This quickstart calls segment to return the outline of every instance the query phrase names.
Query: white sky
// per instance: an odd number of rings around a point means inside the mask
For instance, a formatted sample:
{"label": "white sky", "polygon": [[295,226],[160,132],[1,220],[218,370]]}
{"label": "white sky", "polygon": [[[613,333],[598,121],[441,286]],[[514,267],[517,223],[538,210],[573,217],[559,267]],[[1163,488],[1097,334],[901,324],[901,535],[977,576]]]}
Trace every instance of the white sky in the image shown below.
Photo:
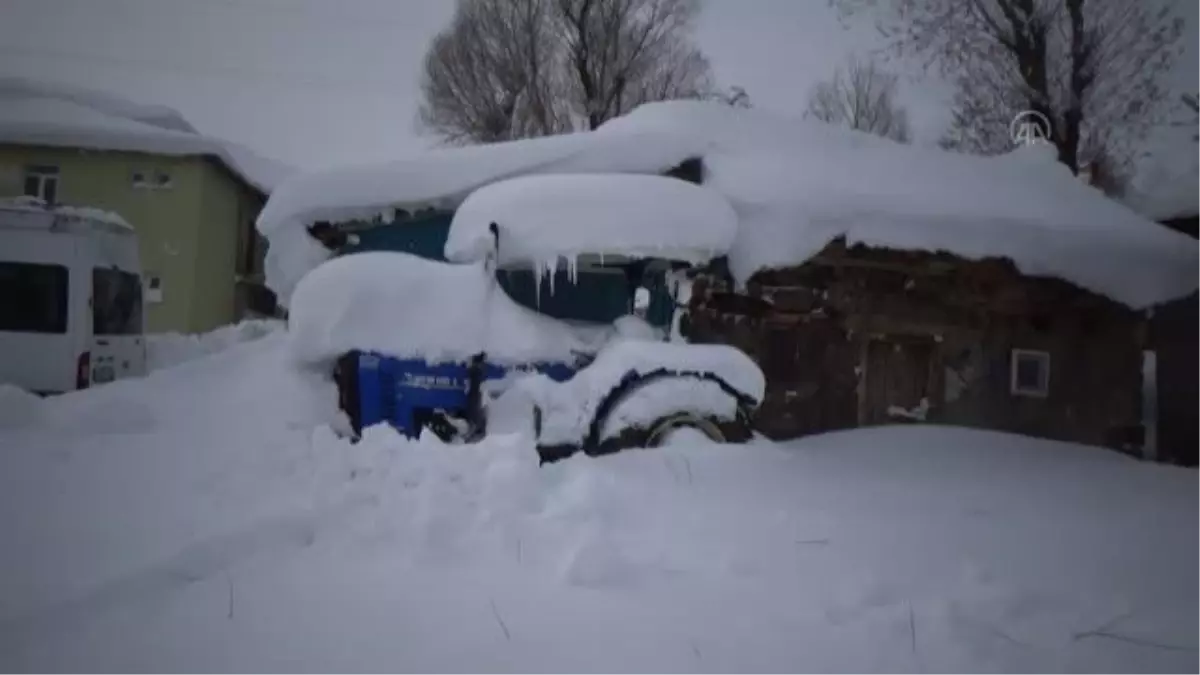
{"label": "white sky", "polygon": [[[434,143],[415,128],[419,71],[426,44],[453,14],[454,0],[0,0],[0,75],[24,75],[106,90],[142,103],[166,104],[178,109],[202,131],[245,143],[262,153],[304,167],[384,159]],[[697,37],[721,83],[745,86],[756,106],[793,114],[801,112],[810,86],[829,75],[846,54],[872,46],[873,30],[867,25],[847,33],[823,0],[707,0]],[[935,139],[945,122],[945,89],[934,84],[910,82],[903,93],[919,141]],[[1191,15],[1188,49],[1179,73],[1180,86],[1194,90],[1197,80],[1196,0],[1178,0]]]}

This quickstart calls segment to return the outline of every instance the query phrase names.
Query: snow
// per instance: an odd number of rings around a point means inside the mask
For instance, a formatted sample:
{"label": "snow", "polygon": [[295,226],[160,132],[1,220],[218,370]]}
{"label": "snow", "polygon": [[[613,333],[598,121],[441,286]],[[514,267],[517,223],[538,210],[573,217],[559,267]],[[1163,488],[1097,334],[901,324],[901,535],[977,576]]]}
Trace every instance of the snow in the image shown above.
{"label": "snow", "polygon": [[260,339],[283,331],[286,327],[283,322],[271,319],[249,319],[238,323],[218,328],[202,334],[183,334],[175,332],[146,334],[148,368],[153,371],[172,367],[226,350],[243,343]]}
{"label": "snow", "polygon": [[[1052,149],[1030,145],[998,157],[981,157],[894,143],[888,140],[812,122],[788,120],[764,112],[682,101],[647,105],[602,127],[600,132],[652,134],[656,129],[707,138],[706,184],[730,198],[740,217],[739,237],[729,256],[731,270],[741,283],[759,269],[791,265],[809,258],[836,236],[845,236],[848,242],[915,250],[944,250],[969,258],[999,256],[1011,258],[1025,274],[1057,276],[1136,308],[1185,295],[1197,287],[1197,252],[1194,241],[1150,222],[1078,180],[1053,159]],[[1119,270],[1131,268],[1141,270],[1135,277]]]}
{"label": "snow", "polygon": [[351,350],[378,351],[396,357],[421,357],[433,362],[466,360],[480,352],[487,352],[489,360],[503,365],[542,361],[573,362],[577,353],[595,351],[594,336],[516,304],[498,287],[490,270],[482,264],[446,264],[403,253],[369,252],[329,260],[305,276],[296,288],[289,313],[289,337],[293,355],[303,363],[326,363]]}
{"label": "snow", "polygon": [[473,192],[454,213],[445,248],[446,259],[457,261],[477,261],[485,259],[495,249],[495,238],[489,228],[495,222],[499,233],[498,262],[500,266],[548,264],[553,268],[561,257],[574,261],[580,254],[621,255],[640,258],[659,258],[702,264],[728,251],[737,233],[738,219],[729,203],[717,192],[673,178],[648,175],[567,174],[523,177],[492,183]]}
{"label": "snow", "polygon": [[249,184],[265,194],[269,193],[292,172],[292,168],[261,156],[239,144],[200,134],[178,112],[167,107],[138,104],[99,91],[16,77],[0,77],[0,142],[138,152],[166,155],[202,155],[216,157]]}
{"label": "snow", "polygon": [[60,204],[52,206],[35,197],[23,196],[9,199],[0,199],[0,209],[30,213],[52,213],[70,218],[74,218],[97,221],[126,230],[133,230],[133,226],[117,213],[89,206],[74,206]]}
{"label": "snow", "polygon": [[679,164],[690,155],[690,141],[658,132],[651,139],[635,132],[598,144],[590,134],[580,133],[483,145],[437,149],[389,163],[334,168],[298,174],[286,180],[271,196],[256,222],[259,230],[270,242],[265,268],[267,283],[285,306],[298,280],[329,254],[311,242],[305,228],[318,221],[340,222],[371,218],[393,212],[395,208],[456,207],[476,188],[509,178],[532,174],[592,173],[659,173]]}
{"label": "snow", "polygon": [[914,425],[829,434],[792,443],[725,446],[696,443],[594,459],[578,457],[541,468],[527,436],[493,436],[475,447],[407,441],[385,427],[371,429],[357,445],[336,437],[335,390],[326,378],[294,366],[284,334],[273,334],[170,369],[53,399],[22,399],[39,413],[0,433],[0,669],[10,671],[806,672],[1060,672],[1189,672],[1197,665],[1196,472],[1139,462],[1103,450],[987,432]]}
{"label": "snow", "polygon": [[[1130,206],[1156,221],[1179,220],[1200,216],[1200,143],[1196,143],[1189,134],[1178,130],[1169,130],[1177,133],[1160,133],[1158,150],[1147,160],[1142,162],[1127,200]],[[1191,152],[1177,150],[1181,148],[1192,148]]]}
{"label": "snow", "polygon": [[[704,185],[728,198],[738,216],[738,234],[729,253],[730,269],[741,284],[758,270],[802,263],[836,237],[873,246],[950,252],[967,258],[1008,257],[1026,274],[1059,277],[1138,309],[1185,295],[1197,288],[1197,252],[1194,240],[1161,227],[1083,183],[1055,161],[1048,147],[1029,146],[998,157],[974,156],[903,144],[826,124],[708,102],[676,101],[644,105],[590,133],[433,152],[393,164],[329,170],[300,176],[287,182],[271,199],[259,220],[260,231],[272,241],[307,237],[303,228],[317,220],[343,220],[374,215],[391,206],[435,203],[452,208],[483,185],[530,174],[609,173],[658,173],[688,158],[702,157],[705,167]],[[285,244],[268,255],[268,283],[283,299],[313,262],[307,255],[291,257],[296,244]]]}
{"label": "snow", "polygon": [[[737,391],[756,402],[764,400],[765,379],[757,364],[740,350],[724,345],[697,345],[647,341],[642,339],[613,339],[598,352],[593,362],[566,382],[557,383],[542,375],[533,375],[514,383],[501,397],[525,397],[542,410],[542,427],[538,442],[544,445],[577,444],[583,439],[603,399],[631,372],[644,375],[660,370],[679,373],[709,373],[720,378]],[[675,382],[661,381],[638,390],[628,403],[617,407],[603,436],[614,435],[627,426],[644,426],[672,412],[690,412],[733,420],[737,410],[736,399],[715,386],[690,378]]]}

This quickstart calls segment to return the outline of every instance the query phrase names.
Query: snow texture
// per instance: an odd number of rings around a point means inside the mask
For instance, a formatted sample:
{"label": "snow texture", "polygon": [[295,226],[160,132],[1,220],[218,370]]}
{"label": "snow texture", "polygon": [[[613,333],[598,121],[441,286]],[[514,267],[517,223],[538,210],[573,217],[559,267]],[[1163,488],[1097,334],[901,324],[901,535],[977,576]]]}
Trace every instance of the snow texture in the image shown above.
{"label": "snow texture", "polygon": [[580,133],[492,144],[434,150],[389,163],[329,169],[295,175],[278,187],[257,220],[257,228],[270,242],[265,265],[267,284],[276,292],[285,307],[295,285],[317,260],[329,255],[318,246],[314,249],[305,228],[317,221],[341,222],[385,216],[397,208],[456,207],[475,189],[491,183],[522,175],[557,173],[632,173],[655,174],[674,167],[689,156],[689,140],[658,132],[647,138],[634,132],[598,145],[591,134]]}
{"label": "snow texture", "polygon": [[455,261],[481,261],[494,252],[496,241],[489,227],[495,222],[499,235],[497,263],[501,266],[533,265],[547,270],[551,277],[561,258],[574,262],[580,254],[619,255],[641,258],[658,258],[701,264],[727,252],[737,234],[738,218],[727,201],[718,193],[678,179],[651,175],[575,175],[527,176],[494,183],[474,191],[456,210],[445,247],[445,258]]}
{"label": "snow texture", "polygon": [[357,444],[338,438],[335,388],[323,375],[296,368],[287,355],[287,335],[273,334],[170,369],[49,400],[25,396],[22,426],[0,428],[0,668],[6,672],[95,671],[149,672],[1195,672],[1198,668],[1196,478],[1194,470],[1141,463],[1101,449],[936,426],[884,427],[812,437],[791,444],[678,445],[596,459],[578,457],[541,468],[527,435],[492,436],[474,447],[405,440],[386,427],[371,428]]}
{"label": "snow texture", "polygon": [[1188,219],[1200,216],[1200,144],[1193,141],[1192,137],[1179,133],[1169,134],[1168,138],[1175,143],[1175,147],[1194,148],[1190,153],[1175,153],[1168,148],[1162,148],[1141,166],[1127,201],[1129,205],[1151,219],[1159,221]]}
{"label": "snow texture", "polygon": [[285,330],[285,324],[281,321],[270,319],[250,319],[201,334],[183,334],[175,332],[150,334],[146,335],[148,369],[153,371],[176,366],[200,358],[212,355],[243,343],[259,339]]}
{"label": "snow texture", "polygon": [[[839,235],[867,245],[931,251],[943,250],[969,258],[1008,257],[1026,274],[1055,276],[1137,308],[1183,296],[1197,287],[1197,251],[1194,240],[1161,227],[1083,183],[1057,162],[1046,147],[1024,147],[998,157],[974,156],[896,143],[866,133],[708,102],[676,101],[644,105],[590,133],[431,152],[394,164],[333,170],[299,176],[282,185],[259,219],[259,230],[273,242],[307,236],[303,228],[317,220],[342,220],[373,215],[390,206],[439,202],[453,207],[482,185],[527,174],[584,173],[657,173],[693,156],[704,158],[706,186],[727,197],[739,217],[738,234],[729,255],[731,270],[742,284],[757,270],[802,263]],[[286,301],[293,284],[312,266],[312,257],[289,253],[303,247],[289,242],[268,255],[268,284]]]}
{"label": "snow texture", "polygon": [[[605,125],[613,133],[666,131],[706,138],[706,184],[729,197],[741,219],[738,240],[730,254],[731,271],[742,282],[759,269],[791,265],[809,258],[835,237],[842,235],[851,243],[919,250],[944,250],[969,258],[1000,256],[1011,258],[1025,274],[1057,276],[1136,308],[1185,295],[1197,287],[1197,251],[1194,240],[1154,224],[1078,180],[1053,157],[1050,147],[1028,146],[999,157],[981,157],[895,143],[863,133],[811,122],[780,119],[762,112],[702,103],[677,101],[643,106]],[[1136,277],[1124,271],[1138,268]]]}
{"label": "snow texture", "polygon": [[[568,381],[557,383],[542,375],[532,375],[513,384],[513,396],[526,397],[542,410],[542,429],[538,441],[544,445],[575,444],[583,439],[604,398],[630,373],[642,375],[661,370],[678,373],[708,373],[719,377],[735,390],[755,401],[762,401],[765,390],[765,379],[757,364],[740,350],[724,345],[691,345],[631,339],[614,339],[600,350],[594,361]],[[690,378],[671,384],[664,381],[638,390],[630,405],[618,407],[610,425],[604,431],[605,435],[617,434],[626,425],[645,425],[669,413],[686,411],[731,420],[736,413],[736,399],[721,390],[703,386],[696,379]]]}
{"label": "snow texture", "polygon": [[50,213],[66,217],[97,221],[112,225],[122,229],[133,230],[133,226],[117,213],[93,207],[85,206],[57,205],[51,206],[36,197],[22,196],[17,198],[0,199],[0,209],[30,213]]}
{"label": "snow texture", "polygon": [[447,264],[403,253],[369,252],[329,260],[303,278],[295,291],[289,314],[289,335],[293,353],[302,363],[324,363],[352,350],[377,351],[396,357],[421,357],[431,362],[463,361],[480,352],[486,352],[490,361],[501,364],[535,363],[540,361],[573,362],[577,353],[594,352],[603,335],[557,321],[516,304],[499,287],[489,269],[482,264]]}
{"label": "snow texture", "polygon": [[187,122],[179,112],[167,107],[138,104],[101,92],[59,84],[14,77],[0,77],[0,142],[138,152],[166,155],[202,155],[216,157],[249,184],[267,195],[293,170],[280,163],[260,156],[241,145],[201,134]]}

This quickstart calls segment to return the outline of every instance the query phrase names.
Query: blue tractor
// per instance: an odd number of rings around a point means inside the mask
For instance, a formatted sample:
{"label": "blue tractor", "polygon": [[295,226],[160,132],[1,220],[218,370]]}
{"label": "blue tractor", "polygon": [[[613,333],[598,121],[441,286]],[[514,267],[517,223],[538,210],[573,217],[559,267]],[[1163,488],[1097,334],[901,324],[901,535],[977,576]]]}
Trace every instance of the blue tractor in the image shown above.
{"label": "blue tractor", "polygon": [[[384,349],[360,342],[341,356],[335,369],[342,405],[356,433],[383,422],[413,439],[428,431],[448,442],[473,442],[488,433],[498,400],[506,396],[527,404],[528,424],[543,462],[555,461],[578,452],[599,456],[625,448],[660,445],[679,429],[690,429],[716,442],[744,442],[750,438],[752,416],[764,393],[763,374],[747,355],[727,345],[688,345],[680,328],[686,309],[688,273],[696,261],[620,254],[621,246],[610,246],[605,256],[585,256],[572,268],[551,271],[547,282],[542,269],[502,264],[503,229],[494,222],[487,227],[495,250],[483,261],[450,261],[441,253],[452,217],[434,212],[419,220],[343,235],[339,252],[344,261],[385,252],[387,269],[406,268],[428,288],[460,288],[465,268],[479,267],[484,291],[468,293],[477,306],[463,307],[456,315],[500,316],[507,323],[536,324],[536,336],[550,334],[571,349],[554,351],[555,358],[516,358],[504,352],[521,347],[459,337],[462,346],[434,358],[409,349],[404,335],[389,335]],[[415,299],[432,307],[456,300],[424,294]],[[405,285],[397,280],[366,280],[378,293],[380,284]],[[431,321],[416,310],[413,321]],[[409,296],[399,305],[412,306]]]}

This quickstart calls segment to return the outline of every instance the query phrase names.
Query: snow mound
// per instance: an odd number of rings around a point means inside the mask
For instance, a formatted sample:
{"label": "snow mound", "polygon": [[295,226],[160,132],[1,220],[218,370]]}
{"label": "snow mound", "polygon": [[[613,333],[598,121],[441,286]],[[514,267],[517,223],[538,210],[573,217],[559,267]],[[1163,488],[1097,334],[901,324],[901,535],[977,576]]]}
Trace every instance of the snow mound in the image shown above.
{"label": "snow mound", "polygon": [[42,398],[14,385],[0,382],[0,431],[18,428],[35,424],[41,412]]}
{"label": "snow mound", "polygon": [[[949,252],[968,258],[1008,257],[1026,274],[1058,277],[1136,308],[1186,295],[1197,287],[1197,252],[1194,240],[1156,225],[1080,181],[1040,147],[1021,148],[999,157],[982,157],[912,146],[825,124],[707,102],[675,101],[644,105],[590,133],[431,152],[392,164],[329,170],[289,179],[272,197],[257,224],[274,248],[268,254],[268,284],[286,301],[294,284],[325,254],[308,238],[304,228],[316,220],[338,221],[375,215],[396,206],[437,204],[453,208],[483,185],[530,174],[601,173],[659,173],[691,157],[704,160],[704,185],[726,197],[738,216],[738,233],[729,252],[730,268],[741,283],[758,270],[802,263],[836,237],[874,246]],[[576,217],[562,227],[583,229],[590,221]],[[686,241],[686,224],[678,235]]]}
{"label": "snow mound", "polygon": [[[0,667],[7,671],[132,670],[242,672],[287,667],[301,671],[542,672],[871,672],[1192,671],[1197,666],[1195,473],[1144,464],[1099,449],[942,427],[885,427],[733,449],[699,443],[593,459],[579,457],[539,469],[533,449],[519,436],[491,437],[477,446],[447,446],[433,440],[407,441],[385,426],[368,429],[357,445],[340,439],[306,413],[283,418],[277,405],[237,412],[226,390],[281,396],[302,409],[311,384],[286,373],[277,335],[221,354],[215,378],[186,366],[149,377],[137,395],[156,411],[187,405],[197,418],[119,436],[5,435],[0,443]],[[204,429],[219,411],[227,426]]]}
{"label": "snow mound", "polygon": [[239,344],[259,339],[286,329],[285,324],[279,320],[259,319],[252,319],[216,329],[202,334],[160,333],[146,335],[148,368],[153,371],[175,366],[186,362],[216,354]]}
{"label": "snow mound", "polygon": [[634,257],[655,257],[701,264],[728,251],[737,233],[737,214],[720,194],[681,180],[661,176],[570,174],[521,177],[491,184],[474,191],[455,212],[445,247],[445,256],[452,261],[482,261],[495,247],[491,224],[497,224],[499,240],[498,263],[502,266],[527,264],[554,267],[560,257],[572,262],[581,254],[618,254]]}
{"label": "snow mound", "polygon": [[198,133],[179,112],[167,107],[138,104],[101,92],[88,89],[15,77],[2,77],[0,81],[0,142],[140,152],[168,155],[202,155],[216,157],[249,184],[267,195],[293,170],[278,162],[262,157],[240,145]]}
{"label": "snow mound", "polygon": [[289,314],[289,334],[293,356],[305,363],[325,362],[352,350],[377,351],[396,357],[420,357],[432,362],[465,360],[480,352],[487,352],[488,360],[500,364],[529,363],[542,361],[573,362],[577,353],[594,351],[596,336],[520,306],[506,295],[483,264],[447,264],[403,253],[369,252],[329,260],[306,275],[295,290]]}

